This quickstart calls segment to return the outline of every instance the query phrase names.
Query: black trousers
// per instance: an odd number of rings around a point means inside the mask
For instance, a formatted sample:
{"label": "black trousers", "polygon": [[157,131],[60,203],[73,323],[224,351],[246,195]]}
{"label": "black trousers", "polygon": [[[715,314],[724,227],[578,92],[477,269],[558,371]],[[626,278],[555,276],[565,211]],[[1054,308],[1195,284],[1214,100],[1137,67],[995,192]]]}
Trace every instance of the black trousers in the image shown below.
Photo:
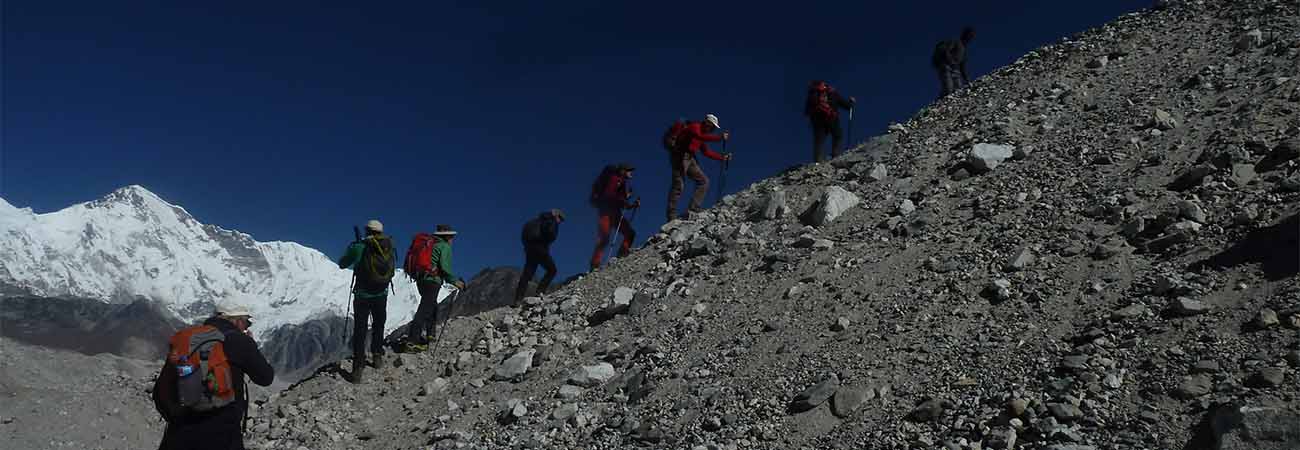
{"label": "black trousers", "polygon": [[[361,299],[354,299],[353,303],[354,315],[354,323],[352,339],[351,343],[354,357],[363,358],[365,353],[367,334],[369,335],[371,354],[383,354],[384,332],[384,327],[386,319],[386,308],[387,298],[385,294],[385,297]],[[370,333],[366,332],[369,326]]]}
{"label": "black trousers", "polygon": [[940,87],[940,93],[939,98],[942,98],[963,88],[965,84],[958,67],[954,66],[943,66],[936,68],[938,75]]}
{"label": "black trousers", "polygon": [[541,294],[545,291],[557,273],[557,269],[553,259],[549,253],[549,249],[546,245],[530,244],[525,243],[524,247],[525,253],[525,263],[515,294],[515,302],[522,301],[527,291],[528,284],[533,278],[539,265],[545,270],[543,277],[537,286],[536,293]]}
{"label": "black trousers", "polygon": [[434,335],[438,313],[437,296],[442,285],[437,281],[418,281],[417,288],[421,299],[415,315],[408,328],[408,342],[415,344],[425,344],[429,342],[426,336]]}
{"label": "black trousers", "polygon": [[832,139],[831,150],[831,157],[834,158],[838,156],[841,150],[843,134],[838,118],[834,120],[829,120],[811,119],[811,126],[813,133],[813,155],[815,163],[823,161],[822,154],[822,146],[827,135],[830,135]]}

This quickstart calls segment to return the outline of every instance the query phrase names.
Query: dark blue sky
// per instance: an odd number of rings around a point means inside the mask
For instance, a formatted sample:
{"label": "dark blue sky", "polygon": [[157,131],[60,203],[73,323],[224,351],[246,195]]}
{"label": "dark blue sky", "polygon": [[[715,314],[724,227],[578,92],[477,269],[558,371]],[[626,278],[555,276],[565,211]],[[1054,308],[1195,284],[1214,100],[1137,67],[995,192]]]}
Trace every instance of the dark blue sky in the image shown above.
{"label": "dark blue sky", "polygon": [[[822,77],[859,101],[852,135],[858,141],[911,114],[936,96],[936,80],[927,63],[934,43],[970,23],[980,30],[971,50],[971,76],[983,75],[1036,47],[1147,6],[1150,1],[848,2],[654,2],[328,2],[66,2],[3,0],[0,198],[43,212],[96,198],[127,184],[141,184],[207,222],[250,233],[258,240],[292,240],[336,256],[351,238],[351,226],[378,216],[404,248],[412,232],[448,222],[463,232],[456,245],[456,267],[467,276],[487,266],[520,264],[519,227],[539,211],[558,206],[570,213],[554,252],[563,276],[584,270],[593,243],[594,214],[584,203],[591,180],[605,163],[629,160],[640,167],[635,183],[646,207],[635,223],[642,240],[661,225],[669,169],[658,136],[673,119],[715,113],[732,133],[729,149],[737,155],[726,184],[730,192],[810,158],[808,125],[801,112],[807,81]],[[718,165],[706,160],[705,169],[716,181]]]}

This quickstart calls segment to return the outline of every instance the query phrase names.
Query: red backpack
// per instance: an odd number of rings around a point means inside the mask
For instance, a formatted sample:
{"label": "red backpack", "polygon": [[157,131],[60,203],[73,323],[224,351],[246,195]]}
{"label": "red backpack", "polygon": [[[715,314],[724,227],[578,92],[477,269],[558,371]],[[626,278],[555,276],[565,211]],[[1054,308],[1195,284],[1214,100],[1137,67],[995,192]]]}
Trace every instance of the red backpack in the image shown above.
{"label": "red backpack", "polygon": [[600,207],[605,201],[605,193],[614,176],[618,173],[618,165],[607,165],[602,170],[596,179],[593,181],[589,198],[589,204],[594,207]]}
{"label": "red backpack", "polygon": [[833,119],[837,117],[837,112],[832,104],[831,96],[834,90],[827,82],[818,80],[811,83],[809,89],[808,97],[806,103],[805,114],[812,117],[822,119]]}
{"label": "red backpack", "polygon": [[666,151],[671,152],[677,149],[677,140],[682,131],[686,129],[688,122],[683,119],[678,119],[664,132],[662,139],[662,143]]}
{"label": "red backpack", "polygon": [[431,234],[425,233],[417,233],[414,237],[406,254],[404,262],[403,269],[407,276],[413,279],[421,278],[426,275],[436,275],[437,271],[432,265],[432,255],[433,249],[436,244],[436,237]]}

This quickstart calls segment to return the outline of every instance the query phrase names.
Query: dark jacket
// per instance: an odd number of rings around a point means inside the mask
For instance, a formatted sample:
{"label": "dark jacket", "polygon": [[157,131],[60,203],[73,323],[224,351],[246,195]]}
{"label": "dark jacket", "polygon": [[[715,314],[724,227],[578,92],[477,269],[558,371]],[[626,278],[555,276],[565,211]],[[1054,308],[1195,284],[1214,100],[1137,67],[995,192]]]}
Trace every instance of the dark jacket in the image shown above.
{"label": "dark jacket", "polygon": [[[215,327],[225,334],[223,349],[231,365],[237,400],[226,407],[200,415],[181,417],[163,417],[168,421],[159,450],[243,450],[241,422],[248,408],[245,375],[255,383],[262,386],[269,386],[274,380],[274,370],[258,349],[253,339],[239,331],[232,323],[223,318],[213,317],[203,323]],[[171,409],[161,403],[165,400],[160,397],[161,385],[156,385],[153,394],[154,403],[160,412]],[[165,363],[158,379],[171,378],[168,374],[175,374],[176,369],[169,363]]]}
{"label": "dark jacket", "polygon": [[822,111],[820,105],[822,92],[816,88],[810,89],[806,99],[805,114],[812,120],[820,124],[826,124],[838,120],[838,109],[850,109],[854,106],[852,102],[845,98],[836,90],[828,86],[825,88],[829,103],[829,111]]}
{"label": "dark jacket", "polygon": [[521,240],[525,246],[532,245],[540,245],[548,248],[558,238],[559,224],[554,215],[549,212],[545,212],[525,224],[521,234]]}
{"label": "dark jacket", "polygon": [[960,39],[942,41],[936,45],[935,51],[932,57],[932,62],[935,68],[939,70],[950,69],[958,69],[964,80],[968,80],[966,67],[967,55],[967,49]]}

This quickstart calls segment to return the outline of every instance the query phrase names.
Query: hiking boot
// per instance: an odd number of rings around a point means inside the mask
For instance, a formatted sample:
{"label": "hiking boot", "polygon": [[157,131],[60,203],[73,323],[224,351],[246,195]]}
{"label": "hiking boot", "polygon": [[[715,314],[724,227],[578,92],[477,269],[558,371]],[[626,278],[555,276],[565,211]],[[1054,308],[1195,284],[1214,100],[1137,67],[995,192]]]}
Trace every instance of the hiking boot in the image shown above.
{"label": "hiking boot", "polygon": [[351,383],[356,384],[361,384],[363,379],[363,373],[365,365],[365,357],[354,357],[352,363]]}
{"label": "hiking boot", "polygon": [[408,342],[403,345],[402,349],[402,353],[417,353],[427,351],[428,347],[427,343],[420,344]]}

